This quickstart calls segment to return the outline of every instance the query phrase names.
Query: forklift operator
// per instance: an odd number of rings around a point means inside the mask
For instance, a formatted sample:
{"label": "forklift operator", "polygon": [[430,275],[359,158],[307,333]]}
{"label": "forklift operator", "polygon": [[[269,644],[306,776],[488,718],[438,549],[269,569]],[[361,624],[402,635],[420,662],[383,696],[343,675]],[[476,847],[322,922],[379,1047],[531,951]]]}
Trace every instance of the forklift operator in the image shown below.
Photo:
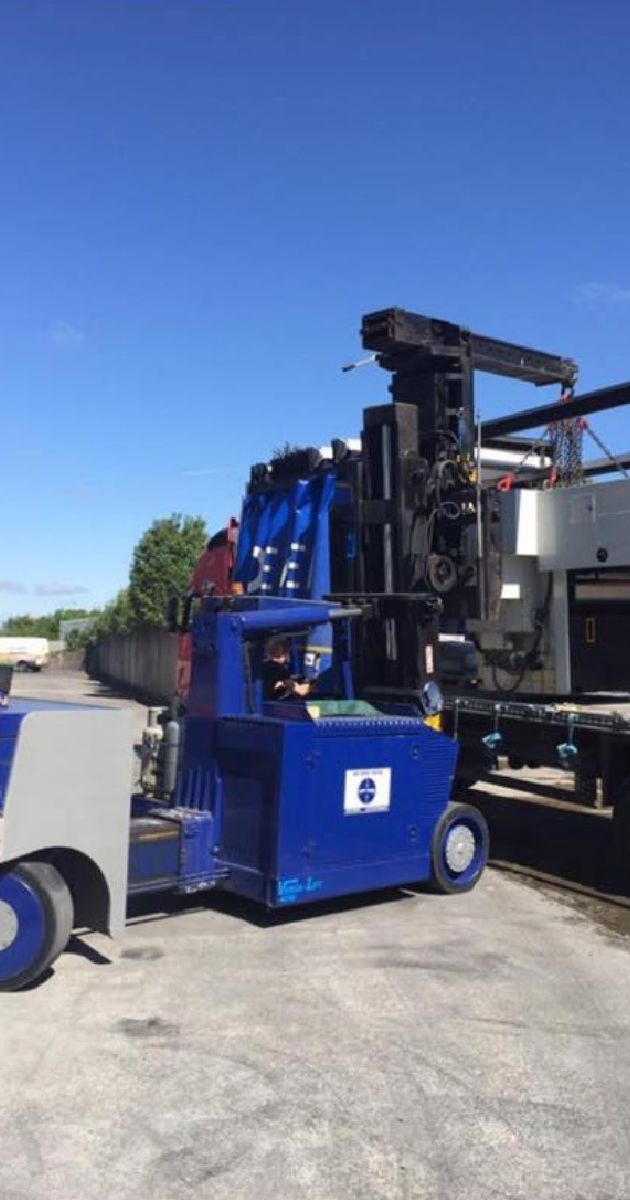
{"label": "forklift operator", "polygon": [[289,669],[290,647],[288,640],[280,637],[274,637],[269,640],[265,647],[265,655],[262,671],[264,699],[268,701],[285,699],[291,697],[305,698],[311,692],[311,684],[307,682],[302,682],[292,677]]}

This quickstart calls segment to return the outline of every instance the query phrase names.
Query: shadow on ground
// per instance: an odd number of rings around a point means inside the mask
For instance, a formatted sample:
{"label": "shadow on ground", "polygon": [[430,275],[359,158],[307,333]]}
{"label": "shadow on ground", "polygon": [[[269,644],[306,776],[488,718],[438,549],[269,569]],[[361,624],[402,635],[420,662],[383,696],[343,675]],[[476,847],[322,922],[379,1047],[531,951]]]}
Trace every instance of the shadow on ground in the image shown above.
{"label": "shadow on ground", "polygon": [[210,908],[262,929],[292,924],[305,920],[312,920],[335,913],[347,912],[405,900],[405,891],[399,887],[321,901],[289,908],[268,909],[262,904],[225,892],[218,891],[201,893],[197,897],[173,895],[169,893],[132,897],[128,901],[127,920],[137,926],[157,919],[174,918],[193,911],[201,911]]}
{"label": "shadow on ground", "polygon": [[621,877],[616,862],[613,823],[605,814],[578,808],[574,811],[556,808],[537,802],[530,797],[526,800],[475,790],[470,793],[470,801],[481,809],[489,824],[491,835],[491,855],[493,859],[557,877],[564,882],[624,897],[630,896],[630,861],[626,880]]}
{"label": "shadow on ground", "polygon": [[127,688],[120,684],[115,685],[89,678],[85,694],[92,697],[115,701],[133,701],[147,707],[156,704],[155,698],[139,689],[133,688]]}

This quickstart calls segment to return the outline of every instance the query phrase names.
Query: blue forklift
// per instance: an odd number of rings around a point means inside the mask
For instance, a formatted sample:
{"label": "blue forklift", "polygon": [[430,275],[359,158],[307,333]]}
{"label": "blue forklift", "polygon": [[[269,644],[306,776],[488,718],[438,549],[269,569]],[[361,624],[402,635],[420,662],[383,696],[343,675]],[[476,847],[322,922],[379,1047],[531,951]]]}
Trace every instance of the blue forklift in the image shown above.
{"label": "blue forklift", "polygon": [[[418,688],[356,696],[353,666],[375,619],[373,602],[293,599],[260,595],[208,596],[195,597],[193,614],[186,617],[192,637],[191,685],[185,713],[165,713],[144,762],[145,791],[130,797],[132,734],[130,714],[124,710],[10,700],[0,710],[0,991],[18,990],[44,977],[76,928],[94,928],[116,936],[124,925],[127,896],[150,893],[192,893],[219,888],[274,909],[383,888],[422,883],[444,893],[466,892],[478,882],[488,857],[488,831],[482,815],[471,805],[449,803],[457,756],[457,743],[440,732],[441,692],[429,669]],[[328,630],[326,663],[302,698],[292,689],[284,700],[265,691],[265,662],[269,638],[283,634],[290,642],[292,676],[307,677],[314,631]],[[431,665],[426,642],[421,662]]]}

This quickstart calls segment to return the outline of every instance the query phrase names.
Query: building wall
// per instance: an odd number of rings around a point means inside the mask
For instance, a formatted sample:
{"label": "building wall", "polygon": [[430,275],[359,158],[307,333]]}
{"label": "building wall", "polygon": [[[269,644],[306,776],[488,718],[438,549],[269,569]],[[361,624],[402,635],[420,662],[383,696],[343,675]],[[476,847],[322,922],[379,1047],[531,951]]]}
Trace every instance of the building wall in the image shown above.
{"label": "building wall", "polygon": [[127,689],[148,702],[169,703],[176,691],[178,638],[164,630],[156,629],[125,635],[109,635],[90,647],[86,655],[86,667],[90,675],[105,682]]}

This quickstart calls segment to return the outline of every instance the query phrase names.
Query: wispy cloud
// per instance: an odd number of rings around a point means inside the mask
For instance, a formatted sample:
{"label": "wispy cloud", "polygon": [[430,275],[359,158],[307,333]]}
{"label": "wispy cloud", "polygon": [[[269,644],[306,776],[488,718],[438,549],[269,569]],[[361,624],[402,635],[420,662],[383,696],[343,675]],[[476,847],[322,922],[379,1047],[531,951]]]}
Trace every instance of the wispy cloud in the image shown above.
{"label": "wispy cloud", "polygon": [[87,336],[84,331],[72,324],[64,320],[57,320],[50,326],[46,332],[46,338],[49,343],[54,346],[64,348],[77,348],[84,345],[87,340]]}
{"label": "wispy cloud", "polygon": [[591,281],[577,286],[573,298],[576,303],[586,306],[600,306],[630,303],[630,286],[623,286],[616,284]]}
{"label": "wispy cloud", "polygon": [[25,586],[15,581],[9,580],[0,580],[0,592],[15,594],[24,594],[26,590]]}
{"label": "wispy cloud", "polygon": [[36,595],[41,596],[68,596],[83,595],[88,593],[90,589],[81,585],[75,585],[54,581],[41,583],[36,586],[35,591]]}
{"label": "wispy cloud", "polygon": [[222,467],[215,467],[192,469],[184,469],[181,475],[188,478],[206,476],[224,473],[232,473],[243,470],[241,468],[228,466]]}

